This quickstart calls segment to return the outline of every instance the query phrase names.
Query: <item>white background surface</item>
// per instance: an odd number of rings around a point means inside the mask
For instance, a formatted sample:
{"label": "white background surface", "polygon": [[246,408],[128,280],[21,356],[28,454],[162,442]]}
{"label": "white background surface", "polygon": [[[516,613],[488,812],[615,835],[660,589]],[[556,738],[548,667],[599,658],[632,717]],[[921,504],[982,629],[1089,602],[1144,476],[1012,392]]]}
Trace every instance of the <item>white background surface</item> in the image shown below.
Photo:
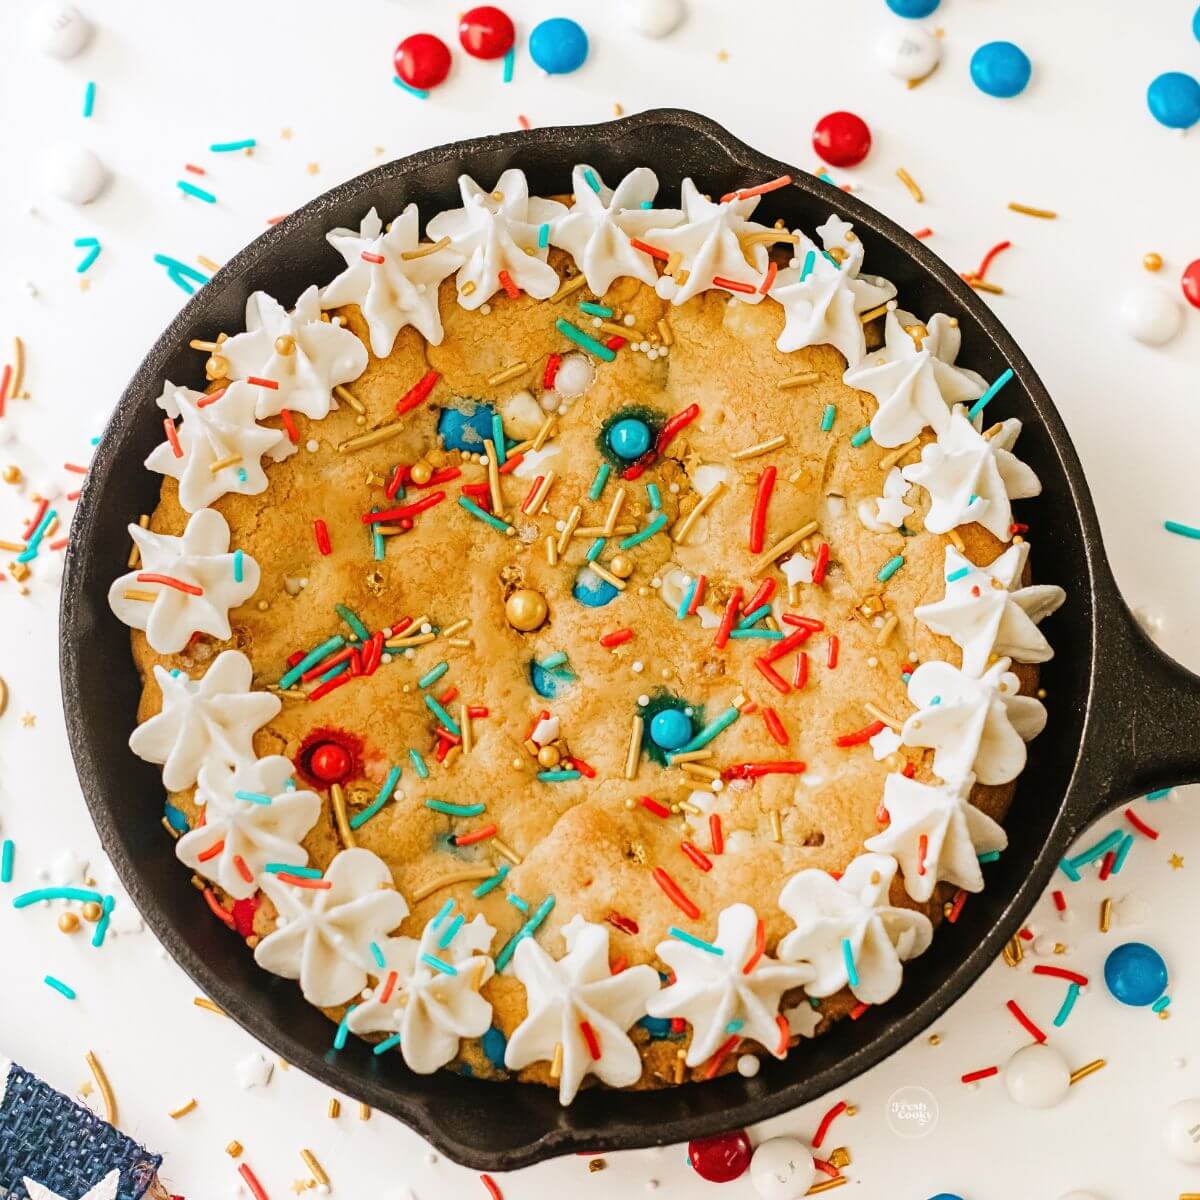
{"label": "white background surface", "polygon": [[[1200,544],[1161,532],[1164,516],[1200,525],[1200,312],[1188,309],[1186,331],[1165,349],[1144,349],[1123,335],[1116,312],[1127,286],[1148,281],[1140,256],[1157,249],[1168,264],[1156,281],[1176,295],[1181,266],[1200,255],[1200,131],[1185,139],[1153,124],[1143,104],[1148,79],[1168,68],[1200,73],[1200,46],[1189,33],[1194,0],[1149,0],[1137,6],[1068,0],[945,0],[929,24],[945,28],[945,61],[931,80],[911,92],[877,66],[873,45],[892,18],[881,0],[736,4],[692,1],[688,24],[662,43],[627,32],[616,4],[509,2],[525,34],[537,19],[567,12],[589,28],[593,55],[576,76],[546,80],[520,53],[514,81],[456,51],[454,3],[163,3],[80,0],[101,26],[92,48],[65,65],[26,50],[19,3],[0,10],[0,354],[18,332],[29,346],[28,400],[10,401],[0,458],[66,490],[77,485],[60,464],[87,461],[90,439],[149,344],[185,298],[151,260],[154,252],[222,261],[293,205],[381,161],[441,141],[513,128],[522,112],[536,125],[604,120],[614,111],[673,104],[706,112],[767,153],[812,169],[809,130],[823,112],[849,107],[871,123],[876,145],[862,168],[834,173],[910,229],[933,226],[932,247],[958,269],[971,269],[993,242],[1013,239],[989,275],[1007,294],[989,299],[1029,354],[1064,414],[1090,478],[1118,578],[1129,600],[1156,619],[1164,647],[1200,668]],[[1119,935],[1096,932],[1099,896],[1141,896],[1148,918],[1132,935],[1156,943],[1171,964],[1172,1019],[1121,1009],[1098,987],[1085,994],[1056,1042],[1073,1066],[1103,1055],[1110,1063],[1050,1112],[1012,1105],[996,1078],[973,1090],[957,1082],[961,1072],[1003,1061],[1025,1040],[1002,1006],[1014,996],[1045,1026],[1061,1000],[1059,985],[998,964],[939,1024],[940,1046],[921,1040],[845,1090],[859,1115],[840,1118],[829,1143],[852,1148],[848,1196],[923,1198],[945,1190],[972,1200],[1047,1197],[1085,1187],[1107,1200],[1138,1200],[1200,1190],[1200,1171],[1170,1162],[1158,1140],[1167,1104],[1200,1091],[1199,952],[1190,933],[1200,898],[1200,825],[1189,811],[1196,789],[1140,810],[1163,831],[1157,843],[1137,842],[1125,872],[1107,888],[1091,879],[1068,892],[1076,923],[1063,927],[1045,900],[1031,922],[1072,947],[1063,963],[1094,975]],[[234,1024],[192,1007],[193,988],[146,934],[112,939],[101,952],[56,932],[52,910],[14,912],[0,897],[0,1049],[70,1093],[83,1082],[88,1047],[105,1063],[119,1099],[123,1128],[165,1154],[164,1181],[193,1200],[229,1194],[238,1178],[222,1147],[235,1136],[274,1200],[305,1174],[297,1148],[312,1147],[345,1197],[483,1197],[477,1177],[429,1154],[417,1137],[380,1114],[363,1124],[349,1102],[337,1123],[325,1118],[327,1092],[295,1071],[276,1071],[268,1087],[240,1091],[233,1067],[255,1048]],[[0,670],[12,693],[0,727],[0,827],[17,845],[16,893],[67,850],[97,862],[98,849],[70,766],[58,702],[55,645],[57,586],[42,554],[27,596],[0,582]],[[640,1194],[655,1179],[666,1195],[712,1194],[675,1149],[612,1156],[601,1174],[574,1157],[499,1179],[507,1200]],[[32,171],[40,147],[64,137],[91,145],[114,172],[112,187],[95,205],[76,211],[39,196]],[[425,103],[391,84],[391,51],[398,38],[424,27],[455,47],[454,75]],[[1034,84],[1015,102],[984,98],[966,77],[970,51],[991,38],[1012,38],[1035,60]],[[941,1118],[929,1137],[905,1142],[888,1129],[885,1102],[900,1085],[921,1085],[937,1096]],[[204,164],[217,206],[181,198],[174,185],[186,160]],[[0,536],[16,537],[31,506],[27,494],[0,484]],[[809,1136],[832,1097],[753,1132]],[[104,251],[80,290],[74,237],[98,236]],[[255,156],[208,154],[209,142],[256,136]],[[1011,198],[1060,211],[1052,223],[1006,211]],[[77,987],[79,1000],[63,1001],[40,982],[49,971]],[[904,165],[928,197],[918,207],[893,174]],[[86,80],[98,83],[94,118],[79,117]],[[177,1122],[165,1114],[193,1095],[199,1108]],[[733,1200],[753,1194],[747,1177],[719,1194]]]}

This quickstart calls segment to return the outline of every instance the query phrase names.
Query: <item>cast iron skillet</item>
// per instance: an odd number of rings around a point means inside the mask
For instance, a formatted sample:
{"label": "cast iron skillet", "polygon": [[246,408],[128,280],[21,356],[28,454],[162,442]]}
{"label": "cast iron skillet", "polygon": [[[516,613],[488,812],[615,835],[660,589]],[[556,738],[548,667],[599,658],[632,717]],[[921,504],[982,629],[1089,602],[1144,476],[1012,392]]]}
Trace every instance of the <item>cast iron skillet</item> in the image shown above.
{"label": "cast iron skillet", "polygon": [[[75,515],[61,596],[62,684],[68,731],[81,783],[103,842],[132,898],[160,939],[203,991],[262,1042],[322,1082],[398,1117],[455,1160],[479,1170],[506,1170],[577,1150],[606,1151],[677,1142],[762,1120],[839,1088],[911,1040],[950,1006],[988,966],[1027,916],[1072,839],[1109,807],[1152,789],[1200,779],[1200,747],[1187,731],[1200,730],[1200,680],[1158,651],[1143,634],[1115,588],[1081,467],[1057,411],[1028,361],[986,306],[930,249],[853,196],[753,150],[711,121],[686,111],[656,110],[602,125],[516,132],[438,147],[380,167],[326,193],[254,240],[184,307],[136,371],[97,449]],[[1026,424],[1017,449],[1043,480],[1044,495],[1020,510],[1030,523],[1036,579],[1064,586],[1069,600],[1049,631],[1057,655],[1044,669],[1050,724],[1034,742],[1008,818],[1009,848],[987,871],[987,890],[968,901],[956,925],[941,928],[930,952],[906,966],[904,986],[894,1001],[795,1049],[784,1062],[767,1061],[759,1075],[639,1094],[588,1088],[565,1110],[545,1087],[410,1073],[396,1054],[376,1058],[364,1042],[333,1053],[329,1020],[303,1000],[297,986],[260,970],[243,944],[211,917],[187,880],[160,825],[163,797],[159,769],[135,758],[127,748],[141,689],[130,656],[128,631],[110,613],[105,594],[128,554],[127,523],[156,505],[160,480],[140,464],[162,435],[155,401],[164,378],[201,388],[203,357],[187,348],[188,338],[241,329],[247,294],[261,288],[290,305],[307,284],[329,280],[341,264],[323,236],[333,226],[354,226],[372,204],[388,219],[414,199],[424,219],[457,201],[456,177],[466,171],[488,186],[507,166],[523,167],[535,195],[568,191],[571,166],[582,160],[612,181],[638,164],[656,168],[670,203],[688,174],[714,195],[791,173],[795,185],[766,195],[755,219],[812,229],[832,211],[853,222],[865,244],[867,268],[894,281],[905,307],[924,316],[946,310],[962,322],[964,362],[992,380],[1009,364],[1017,375],[993,403],[995,415],[1018,415]]]}

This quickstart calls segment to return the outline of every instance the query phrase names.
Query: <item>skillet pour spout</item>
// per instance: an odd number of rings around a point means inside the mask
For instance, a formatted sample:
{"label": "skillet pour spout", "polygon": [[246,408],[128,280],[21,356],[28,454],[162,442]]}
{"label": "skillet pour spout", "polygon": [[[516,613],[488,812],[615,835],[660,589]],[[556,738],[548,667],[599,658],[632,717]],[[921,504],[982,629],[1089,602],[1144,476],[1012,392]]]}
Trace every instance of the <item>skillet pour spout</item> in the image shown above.
{"label": "skillet pour spout", "polygon": [[[62,688],[68,733],[81,784],[103,843],[130,895],[160,940],[205,994],[273,1051],[325,1084],[402,1120],[452,1159],[478,1170],[504,1171],[576,1151],[600,1152],[675,1143],[763,1120],[838,1089],[916,1037],[976,980],[1024,921],[1071,842],[1088,821],[1118,801],[1158,786],[1200,779],[1200,681],[1153,648],[1121,600],[1104,557],[1096,516],[1079,461],[1053,403],[1024,354],[978,296],[926,246],[854,196],[752,149],[709,119],[683,110],[655,110],[601,125],[519,131],[434,148],[382,166],[322,195],[258,237],[190,300],[155,344],[128,384],[97,449],[74,518],[61,599]],[[992,380],[1010,366],[1016,376],[995,402],[998,412],[1023,419],[1022,456],[1042,479],[1043,495],[1029,507],[1037,579],[1064,587],[1069,601],[1052,620],[1056,656],[1042,671],[1050,715],[1046,730],[1033,743],[1007,819],[1009,848],[988,870],[987,886],[906,970],[903,988],[892,1001],[799,1046],[783,1061],[768,1060],[753,1080],[736,1075],[654,1093],[587,1089],[565,1110],[547,1087],[409,1072],[397,1054],[377,1057],[360,1041],[333,1052],[330,1022],[291,983],[260,971],[240,940],[207,914],[160,828],[163,795],[159,771],[126,751],[141,696],[126,629],[110,614],[105,595],[128,552],[127,524],[157,503],[158,478],[138,468],[162,433],[155,402],[164,379],[203,388],[202,357],[186,348],[190,338],[241,326],[248,294],[261,288],[289,306],[308,285],[330,279],[342,264],[324,236],[334,226],[354,227],[372,205],[386,218],[414,200],[425,217],[457,201],[456,179],[463,171],[486,183],[510,166],[525,169],[534,195],[569,191],[572,165],[589,162],[610,179],[645,164],[657,171],[668,204],[688,175],[714,196],[790,174],[793,185],[765,194],[755,219],[812,229],[833,212],[856,226],[871,271],[893,280],[906,308],[927,315],[939,310],[959,317],[965,364]]]}

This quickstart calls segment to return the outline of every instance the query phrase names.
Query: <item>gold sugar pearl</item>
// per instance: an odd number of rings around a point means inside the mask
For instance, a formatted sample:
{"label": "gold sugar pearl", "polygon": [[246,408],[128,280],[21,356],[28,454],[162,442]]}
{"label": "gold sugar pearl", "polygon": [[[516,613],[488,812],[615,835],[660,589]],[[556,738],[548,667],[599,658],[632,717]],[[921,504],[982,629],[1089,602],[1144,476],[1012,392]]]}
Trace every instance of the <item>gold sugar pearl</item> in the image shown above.
{"label": "gold sugar pearl", "polygon": [[556,767],[560,761],[561,757],[560,753],[557,748],[551,745],[544,745],[539,748],[537,752],[537,759],[540,766],[544,768],[549,769]]}
{"label": "gold sugar pearl", "polygon": [[230,366],[228,359],[221,355],[213,354],[206,362],[205,366],[206,376],[212,380],[227,378]]}
{"label": "gold sugar pearl", "polygon": [[627,578],[632,574],[633,566],[632,560],[628,556],[623,554],[619,554],[613,558],[609,564],[609,570],[619,578],[623,579]]}
{"label": "gold sugar pearl", "polygon": [[3,468],[3,482],[10,484],[16,484],[20,482],[22,478],[22,473],[19,467],[15,465],[9,465]]}
{"label": "gold sugar pearl", "polygon": [[1142,263],[1145,270],[1152,272],[1157,272],[1162,268],[1163,264],[1162,256],[1156,252],[1148,252],[1143,256]]}
{"label": "gold sugar pearl", "polygon": [[296,344],[295,338],[289,335],[281,335],[274,340],[274,348],[277,354],[284,356],[289,356],[294,352]]}
{"label": "gold sugar pearl", "polygon": [[80,922],[78,916],[73,912],[68,911],[61,914],[58,918],[57,924],[60,931],[66,934],[72,934],[78,931],[80,927]]}
{"label": "gold sugar pearl", "polygon": [[98,922],[102,914],[102,908],[100,903],[93,901],[89,901],[83,904],[82,911],[83,919],[91,923]]}
{"label": "gold sugar pearl", "polygon": [[411,469],[411,478],[413,482],[419,486],[423,486],[429,483],[433,473],[433,469],[429,463],[422,460],[415,463]]}
{"label": "gold sugar pearl", "polygon": [[514,591],[508,598],[505,604],[505,613],[510,626],[522,632],[531,632],[537,630],[546,621],[548,614],[548,606],[544,596],[533,589],[524,588]]}

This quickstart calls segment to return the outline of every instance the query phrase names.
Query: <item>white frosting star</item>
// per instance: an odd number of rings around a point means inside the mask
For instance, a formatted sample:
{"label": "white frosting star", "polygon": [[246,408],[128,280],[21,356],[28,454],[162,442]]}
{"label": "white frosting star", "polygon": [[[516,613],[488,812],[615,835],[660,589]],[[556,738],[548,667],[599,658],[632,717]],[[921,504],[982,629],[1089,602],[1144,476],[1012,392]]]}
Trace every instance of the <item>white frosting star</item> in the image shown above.
{"label": "white frosting star", "polygon": [[511,473],[519,478],[535,478],[539,475],[544,475],[549,464],[560,455],[562,447],[555,442],[536,450],[531,449],[524,452],[521,460]]}
{"label": "white frosting star", "polygon": [[193,680],[185,674],[169,671],[156,663],[153,671],[162,696],[162,710],[139,725],[130,737],[130,749],[146,761],[163,764],[163,786],[169,791],[182,791],[195,783],[202,764],[230,766],[254,760],[253,734],[280,711],[282,701],[268,692],[251,691],[252,665],[241,651],[227,650],[218,655],[201,678]]}
{"label": "white frosting star", "polygon": [[279,912],[279,925],[256,946],[255,961],[267,970],[289,979],[298,979],[306,1000],[325,1008],[347,1002],[363,989],[375,964],[369,945],[380,942],[403,921],[409,910],[403,896],[394,889],[390,869],[379,857],[362,847],[342,850],[326,868],[322,881],[331,885],[324,889],[300,887],[280,881],[276,875],[266,873],[259,882]]}
{"label": "white frosting star", "polygon": [[806,556],[798,550],[791,553],[780,566],[789,585],[812,582],[815,560]]}
{"label": "white frosting star", "polygon": [[[481,987],[494,975],[494,961],[486,954],[496,932],[480,914],[464,925],[462,917],[444,913],[427,923],[419,939],[404,936],[384,939],[379,945],[382,965],[376,959],[370,972],[379,979],[369,998],[355,1007],[348,1018],[348,1029],[358,1034],[381,1032],[400,1035],[399,1048],[407,1065],[417,1073],[428,1074],[455,1058],[462,1038],[482,1037],[491,1024],[492,1004],[480,994]],[[449,970],[430,965],[430,959],[445,965]]]}
{"label": "white frosting star", "polygon": [[1053,657],[1053,650],[1036,625],[1060,607],[1066,598],[1065,590],[1055,585],[1019,586],[1029,552],[1028,542],[1011,546],[988,566],[976,566],[951,545],[946,545],[944,572],[946,583],[944,599],[914,608],[914,616],[935,632],[951,638],[962,650],[962,670],[971,675],[981,675],[993,654],[1029,663],[1042,663]]}
{"label": "white frosting star", "polygon": [[857,509],[859,518],[864,526],[874,532],[886,533],[901,527],[907,517],[915,510],[903,500],[911,485],[904,478],[899,468],[893,467],[885,478],[882,496],[861,501]]}
{"label": "white frosting star", "polygon": [[[109,589],[109,604],[116,616],[129,626],[145,631],[151,648],[163,654],[177,653],[184,648],[195,631],[223,640],[232,636],[228,613],[255,593],[261,576],[257,562],[248,554],[241,556],[241,581],[236,580],[236,555],[229,552],[230,529],[224,517],[213,509],[204,509],[191,516],[181,537],[159,534],[132,524],[127,528],[141,555],[141,566],[117,578]],[[163,575],[200,593],[146,579],[147,575]],[[154,593],[154,600],[127,599],[125,592]]]}
{"label": "white frosting star", "polygon": [[560,283],[557,273],[547,264],[548,246],[538,247],[540,226],[551,225],[568,210],[558,202],[530,196],[524,171],[509,169],[502,173],[493,192],[484,191],[468,174],[458,177],[464,207],[440,213],[428,222],[427,234],[435,240],[450,236],[450,249],[464,262],[456,277],[459,305],[469,310],[477,309],[503,287],[499,274],[506,271],[515,286],[536,299],[546,299],[556,291]]}
{"label": "white frosting star", "polygon": [[1010,500],[1040,495],[1041,485],[1036,474],[1010,451],[1022,427],[1019,419],[1011,418],[1001,423],[999,431],[989,438],[980,435],[961,407],[957,407],[935,441],[923,447],[920,462],[903,468],[904,478],[927,489],[932,503],[924,525],[930,532],[943,533],[960,524],[977,522],[1002,541],[1010,541],[1012,517]]}
{"label": "white frosting star", "polygon": [[549,243],[569,252],[587,280],[588,287],[596,296],[602,296],[617,277],[633,277],[653,287],[658,278],[653,259],[631,245],[630,238],[643,239],[649,229],[673,226],[683,219],[683,211],[649,208],[658,190],[658,179],[650,168],[639,167],[628,173],[613,190],[606,186],[597,171],[585,163],[574,166],[572,178],[575,203],[550,226]]}
{"label": "white frosting star", "polygon": [[[849,224],[833,214],[818,230],[825,252],[802,232],[793,256],[793,265],[779,272],[768,294],[784,308],[785,324],[776,345],[784,353],[826,343],[838,349],[851,367],[858,365],[866,354],[865,336],[859,314],[890,300],[896,293],[895,287],[885,280],[859,274],[865,250]],[[841,261],[827,253],[837,248],[843,255]]]}
{"label": "white frosting star", "polygon": [[1009,671],[1010,659],[1000,658],[978,679],[944,662],[932,661],[919,665],[908,682],[908,698],[919,710],[906,720],[901,734],[904,745],[934,748],[933,769],[941,779],[953,784],[973,774],[985,785],[1009,783],[1025,768],[1026,742],[1042,731],[1047,719],[1046,710],[1039,700],[1018,694],[1019,680]]}
{"label": "white frosting star", "polygon": [[612,974],[608,957],[609,930],[577,915],[562,929],[568,952],[556,961],[531,937],[519,942],[512,960],[513,970],[526,989],[527,1015],[510,1037],[505,1054],[505,1066],[515,1071],[535,1062],[555,1059],[558,1045],[563,1047],[558,1097],[563,1106],[572,1102],[585,1075],[593,1074],[611,1087],[628,1087],[641,1078],[642,1062],[639,1051],[625,1031],[647,1012],[647,1001],[660,987],[658,973],[645,963]]}
{"label": "white frosting star", "polygon": [[658,943],[657,955],[674,970],[675,981],[652,998],[648,1006],[649,1015],[662,1018],[681,1017],[692,1025],[692,1039],[685,1062],[695,1067],[709,1059],[733,1035],[757,1042],[777,1058],[785,1057],[788,1040],[779,1024],[779,1006],[783,993],[811,982],[815,973],[811,966],[803,963],[785,964],[757,951],[760,923],[754,910],[747,904],[736,904],[723,910],[718,918],[717,935],[712,944],[719,954],[673,939]]}
{"label": "white frosting star", "polygon": [[176,856],[194,871],[218,884],[234,899],[247,899],[259,889],[258,877],[267,863],[284,863],[298,867],[307,865],[308,853],[300,843],[320,817],[321,799],[314,792],[287,787],[293,772],[292,762],[282,756],[275,755],[249,762],[240,762],[231,769],[213,761],[200,768],[195,801],[204,808],[204,821],[176,841]]}
{"label": "white frosting star", "polygon": [[[147,468],[179,480],[178,501],[190,513],[208,507],[226,493],[256,495],[266,490],[267,480],[260,460],[269,453],[273,461],[282,461],[298,449],[284,433],[255,424],[255,388],[242,382],[231,383],[217,400],[209,400],[204,394],[166,382],[157,403],[172,420],[183,418],[175,433],[180,454],[169,439],[155,448],[144,462]],[[214,464],[227,462],[226,466],[213,471]]]}
{"label": "white frosting star", "polygon": [[[114,1169],[84,1194],[78,1200],[116,1200],[120,1181],[120,1169]],[[68,1200],[28,1177],[23,1177],[23,1183],[28,1195],[28,1200]]]}
{"label": "white frosting star", "polygon": [[299,412],[314,420],[323,419],[336,404],[332,388],[356,379],[368,365],[367,349],[353,333],[322,319],[318,288],[314,284],[303,292],[290,313],[263,291],[250,294],[246,308],[246,331],[223,342],[218,352],[230,363],[230,379],[241,380],[251,377],[273,381],[277,387],[251,385],[256,395],[256,415],[261,418],[277,415],[284,409]]}
{"label": "white frosting star", "polygon": [[979,892],[984,886],[978,855],[1002,850],[1008,845],[1005,830],[968,800],[975,777],[969,775],[954,783],[928,785],[893,772],[886,779],[883,802],[892,821],[886,829],[865,841],[867,849],[894,856],[899,861],[908,895],[920,903],[929,900],[938,881],[945,881],[970,892]]}
{"label": "white frosting star", "polygon": [[732,292],[737,299],[757,304],[764,296],[758,291],[768,265],[768,251],[762,242],[744,250],[741,238],[751,234],[771,232],[768,228],[747,219],[758,205],[759,197],[715,203],[702,195],[689,177],[682,182],[683,223],[669,226],[658,225],[646,231],[644,242],[670,254],[680,254],[679,264],[673,276],[663,275],[657,280],[656,289],[659,296],[678,305],[714,286],[714,278],[726,279],[753,286],[753,293]]}
{"label": "white frosting star", "polygon": [[838,880],[824,870],[806,869],[791,878],[780,893],[779,906],[793,921],[797,928],[780,941],[777,952],[782,960],[811,962],[816,976],[806,987],[807,994],[820,998],[830,996],[848,986],[858,1001],[875,1005],[890,999],[901,986],[903,962],[924,952],[932,941],[932,926],[925,914],[888,904],[889,889],[897,869],[896,859],[882,854],[863,854],[852,861]]}
{"label": "white frosting star", "polygon": [[941,313],[931,318],[926,331],[910,334],[905,328],[920,325],[912,314],[891,307],[885,321],[885,346],[845,372],[843,379],[847,385],[871,393],[880,404],[870,424],[872,439],[883,448],[901,446],[930,425],[938,434],[949,424],[951,405],[979,398],[986,388],[986,383],[978,373],[954,366],[962,338],[957,323]]}
{"label": "white frosting star", "polygon": [[372,353],[381,358],[390,354],[399,331],[410,324],[431,344],[439,345],[444,337],[438,305],[438,285],[462,264],[462,257],[447,247],[409,259],[404,256],[417,250],[420,243],[418,208],[412,202],[391,223],[386,233],[374,206],[361,221],[358,232],[340,227],[328,232],[325,238],[346,259],[346,269],[321,291],[321,305],[327,309],[353,303],[358,305],[369,328]]}

